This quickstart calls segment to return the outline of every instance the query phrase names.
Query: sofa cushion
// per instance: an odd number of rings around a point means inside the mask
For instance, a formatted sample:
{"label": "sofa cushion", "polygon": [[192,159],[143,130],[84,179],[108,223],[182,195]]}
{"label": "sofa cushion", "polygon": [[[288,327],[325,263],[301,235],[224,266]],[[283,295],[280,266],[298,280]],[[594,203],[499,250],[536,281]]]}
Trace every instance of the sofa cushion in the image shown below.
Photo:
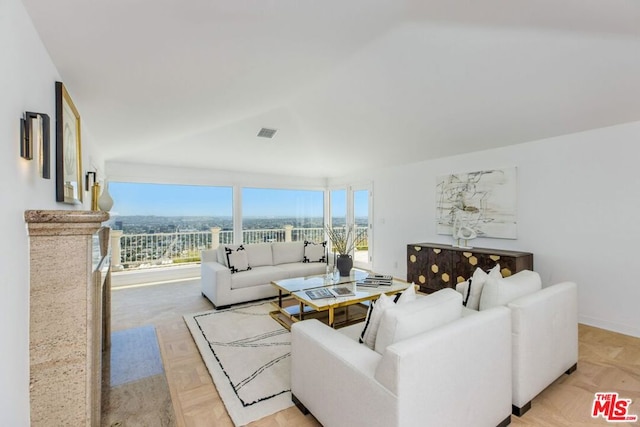
{"label": "sofa cushion", "polygon": [[258,243],[256,244],[250,244],[245,246],[248,258],[248,262],[251,267],[256,267],[260,266],[273,265],[273,261],[271,243]]}
{"label": "sofa cushion", "polygon": [[268,284],[272,281],[281,279],[283,275],[282,269],[274,266],[261,266],[245,271],[231,274],[231,289],[249,288],[255,286]]}
{"label": "sofa cushion", "polygon": [[326,241],[319,243],[304,241],[304,247],[303,262],[307,263],[314,262],[321,262],[326,263]]}
{"label": "sofa cushion", "polygon": [[464,282],[457,284],[456,290],[462,294],[463,298],[463,305],[469,309],[478,310],[483,287],[489,277],[498,278],[502,278],[500,271],[500,265],[496,264],[493,268],[486,272],[480,268],[476,268],[471,278]]}
{"label": "sofa cushion", "polygon": [[380,323],[385,311],[395,305],[392,298],[383,293],[376,301],[371,301],[362,332],[360,336],[359,342],[364,344],[371,349],[375,349],[375,343]]}
{"label": "sofa cushion", "polygon": [[234,250],[228,247],[225,248],[227,263],[230,270],[232,274],[242,271],[251,270],[251,266],[249,265],[248,260],[247,253],[242,244]]}
{"label": "sofa cushion", "polygon": [[273,263],[274,265],[297,262],[302,262],[304,255],[304,243],[300,241],[298,242],[278,242],[272,243]]}
{"label": "sofa cushion", "polygon": [[538,273],[528,270],[524,270],[505,278],[488,278],[483,288],[479,308],[481,311],[492,307],[505,305],[514,299],[537,291],[542,289],[541,279]]}
{"label": "sofa cushion", "polygon": [[375,351],[382,355],[387,346],[447,323],[461,317],[462,309],[462,295],[451,288],[445,288],[427,296],[404,304],[396,305],[385,310],[381,320],[375,341]]}

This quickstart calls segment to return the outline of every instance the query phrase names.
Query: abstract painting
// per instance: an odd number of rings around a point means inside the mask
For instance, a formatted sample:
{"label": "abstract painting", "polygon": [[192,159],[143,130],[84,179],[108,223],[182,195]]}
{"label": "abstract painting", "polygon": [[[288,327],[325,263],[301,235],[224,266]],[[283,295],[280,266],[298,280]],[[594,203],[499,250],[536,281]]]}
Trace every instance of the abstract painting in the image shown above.
{"label": "abstract painting", "polygon": [[451,174],[437,177],[436,190],[436,225],[438,234],[452,234],[454,230],[462,226],[470,228],[480,237],[513,239],[517,238],[517,205],[516,200],[517,182],[516,167],[503,169],[494,169],[472,172]]}

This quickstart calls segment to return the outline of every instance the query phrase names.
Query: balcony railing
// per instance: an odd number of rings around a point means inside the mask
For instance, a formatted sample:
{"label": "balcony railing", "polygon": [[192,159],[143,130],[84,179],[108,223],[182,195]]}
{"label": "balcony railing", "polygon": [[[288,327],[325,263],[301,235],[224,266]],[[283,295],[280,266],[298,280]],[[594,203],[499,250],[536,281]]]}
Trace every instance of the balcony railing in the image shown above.
{"label": "balcony railing", "polygon": [[[200,262],[200,254],[202,250],[216,248],[221,244],[233,244],[233,231],[213,227],[210,231],[202,231],[144,234],[124,234],[118,230],[112,230],[112,256],[114,269],[122,269],[149,268],[151,267]],[[243,230],[243,243],[299,241],[304,240],[318,242],[325,240],[324,228],[295,228],[291,226],[286,226],[281,229],[269,229]]]}

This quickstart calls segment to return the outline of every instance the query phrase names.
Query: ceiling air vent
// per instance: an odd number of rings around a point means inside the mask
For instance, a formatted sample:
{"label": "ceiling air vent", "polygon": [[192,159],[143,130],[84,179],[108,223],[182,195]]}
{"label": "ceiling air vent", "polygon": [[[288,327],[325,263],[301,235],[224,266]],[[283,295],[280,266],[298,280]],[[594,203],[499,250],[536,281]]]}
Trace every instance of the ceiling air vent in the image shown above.
{"label": "ceiling air vent", "polygon": [[257,135],[259,137],[269,138],[273,138],[273,137],[277,131],[276,129],[262,128],[261,128]]}

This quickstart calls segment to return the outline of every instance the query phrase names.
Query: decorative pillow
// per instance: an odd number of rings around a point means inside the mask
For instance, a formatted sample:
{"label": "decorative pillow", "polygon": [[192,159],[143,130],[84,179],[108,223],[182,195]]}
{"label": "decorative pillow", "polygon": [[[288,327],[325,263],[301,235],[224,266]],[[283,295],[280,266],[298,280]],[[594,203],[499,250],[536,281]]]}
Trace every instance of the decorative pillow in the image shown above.
{"label": "decorative pillow", "polygon": [[479,309],[482,310],[497,306],[505,305],[514,299],[537,291],[542,289],[541,279],[538,273],[528,270],[524,270],[505,278],[495,278],[491,277],[485,282],[480,301]]}
{"label": "decorative pillow", "polygon": [[218,253],[217,257],[219,263],[227,267],[229,267],[226,253],[227,255],[226,249],[228,248],[234,251],[240,246],[238,245],[220,245],[218,248]]}
{"label": "decorative pillow", "polygon": [[326,241],[319,243],[310,242],[305,240],[304,243],[304,252],[303,261],[304,263],[319,262],[326,262]]}
{"label": "decorative pillow", "polygon": [[234,250],[229,247],[225,247],[226,255],[228,266],[232,274],[242,271],[251,270],[251,267],[249,266],[247,254],[244,247],[241,245],[236,249]]}
{"label": "decorative pillow", "polygon": [[402,292],[396,295],[394,301],[396,304],[400,304],[407,303],[413,301],[417,299],[417,297],[415,289],[415,285],[412,283],[409,287]]}
{"label": "decorative pillow", "polygon": [[462,295],[451,288],[445,288],[427,296],[408,303],[394,306],[385,310],[379,325],[376,337],[374,350],[382,355],[387,346],[440,326],[461,317],[462,313]]}
{"label": "decorative pillow", "polygon": [[500,265],[498,263],[486,273],[481,268],[477,268],[474,272],[472,277],[467,281],[460,283],[456,286],[456,290],[463,295],[463,305],[470,309],[477,310],[479,309],[480,300],[483,288],[489,277],[496,278],[502,278],[500,271]]}
{"label": "decorative pillow", "polygon": [[369,348],[374,349],[377,332],[383,315],[386,310],[395,305],[392,299],[384,293],[375,301],[371,301],[365,321],[365,325],[360,337],[359,342],[364,344]]}

